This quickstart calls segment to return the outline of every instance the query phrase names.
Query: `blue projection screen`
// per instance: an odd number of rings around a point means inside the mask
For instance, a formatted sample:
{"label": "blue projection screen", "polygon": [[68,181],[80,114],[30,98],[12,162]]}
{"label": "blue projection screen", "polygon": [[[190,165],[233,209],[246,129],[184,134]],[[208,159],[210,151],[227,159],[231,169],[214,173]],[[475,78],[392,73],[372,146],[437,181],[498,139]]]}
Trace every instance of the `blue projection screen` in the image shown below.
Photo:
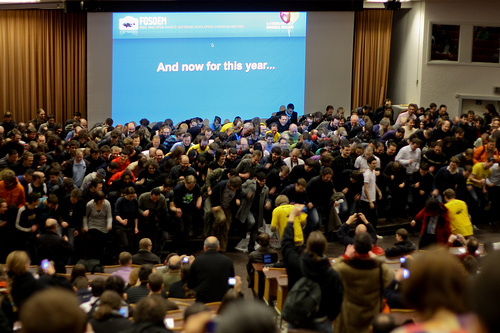
{"label": "blue projection screen", "polygon": [[256,116],[267,118],[281,106],[293,102],[296,111],[303,114],[304,106],[306,39],[306,12],[268,12],[264,13],[113,13],[112,117],[118,124],[147,117],[151,122],[171,118],[174,123],[197,116],[212,120],[215,115],[232,120],[237,114],[246,120]]}

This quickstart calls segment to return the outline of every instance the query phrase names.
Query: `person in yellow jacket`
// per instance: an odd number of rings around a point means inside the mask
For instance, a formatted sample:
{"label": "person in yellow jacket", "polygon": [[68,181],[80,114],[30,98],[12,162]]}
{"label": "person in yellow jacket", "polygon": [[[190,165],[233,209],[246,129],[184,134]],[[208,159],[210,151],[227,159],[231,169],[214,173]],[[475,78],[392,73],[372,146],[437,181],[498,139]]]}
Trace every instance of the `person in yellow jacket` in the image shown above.
{"label": "person in yellow jacket", "polygon": [[460,234],[466,237],[473,235],[473,226],[470,219],[467,206],[465,202],[461,200],[455,199],[455,191],[451,189],[446,189],[443,193],[444,198],[446,202],[445,206],[448,210],[449,217],[451,230],[454,235]]}

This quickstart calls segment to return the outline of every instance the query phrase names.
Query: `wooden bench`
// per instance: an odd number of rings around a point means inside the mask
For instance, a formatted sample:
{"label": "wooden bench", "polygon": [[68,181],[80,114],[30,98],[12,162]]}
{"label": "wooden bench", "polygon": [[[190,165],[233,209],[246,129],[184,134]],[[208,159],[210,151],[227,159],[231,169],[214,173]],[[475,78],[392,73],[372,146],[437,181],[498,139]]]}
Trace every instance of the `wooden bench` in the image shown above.
{"label": "wooden bench", "polygon": [[184,323],[184,310],[170,310],[172,311],[167,311],[165,318],[168,319],[173,319],[174,323],[174,327],[170,328],[173,331],[181,331],[183,327]]}

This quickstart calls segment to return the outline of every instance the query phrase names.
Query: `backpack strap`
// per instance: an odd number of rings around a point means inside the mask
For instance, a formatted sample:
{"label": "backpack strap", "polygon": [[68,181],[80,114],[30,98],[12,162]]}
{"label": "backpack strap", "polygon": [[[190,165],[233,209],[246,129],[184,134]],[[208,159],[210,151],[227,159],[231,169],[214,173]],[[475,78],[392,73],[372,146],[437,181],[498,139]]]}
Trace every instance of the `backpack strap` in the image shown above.
{"label": "backpack strap", "polygon": [[479,153],[479,158],[483,153],[484,155],[485,150],[486,152],[487,146],[488,145],[482,145],[482,151],[480,155]]}

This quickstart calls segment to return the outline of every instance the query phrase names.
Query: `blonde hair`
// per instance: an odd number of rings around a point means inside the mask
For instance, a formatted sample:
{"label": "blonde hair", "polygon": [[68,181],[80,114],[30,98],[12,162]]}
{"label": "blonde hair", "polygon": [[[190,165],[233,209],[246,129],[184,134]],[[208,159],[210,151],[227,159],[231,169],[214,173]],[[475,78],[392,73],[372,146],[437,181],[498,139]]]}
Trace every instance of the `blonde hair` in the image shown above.
{"label": "blonde hair", "polygon": [[8,256],[6,260],[6,267],[8,272],[13,275],[20,275],[26,272],[27,271],[27,267],[25,266],[29,265],[30,261],[28,254],[24,251],[12,251]]}
{"label": "blonde hair", "polygon": [[285,195],[277,195],[279,196],[275,199],[275,203],[276,207],[285,204],[289,204],[289,200],[287,196]]}
{"label": "blonde hair", "polygon": [[130,273],[129,278],[129,286],[134,286],[136,285],[138,280],[139,280],[139,269],[137,266],[135,269],[134,267]]}

